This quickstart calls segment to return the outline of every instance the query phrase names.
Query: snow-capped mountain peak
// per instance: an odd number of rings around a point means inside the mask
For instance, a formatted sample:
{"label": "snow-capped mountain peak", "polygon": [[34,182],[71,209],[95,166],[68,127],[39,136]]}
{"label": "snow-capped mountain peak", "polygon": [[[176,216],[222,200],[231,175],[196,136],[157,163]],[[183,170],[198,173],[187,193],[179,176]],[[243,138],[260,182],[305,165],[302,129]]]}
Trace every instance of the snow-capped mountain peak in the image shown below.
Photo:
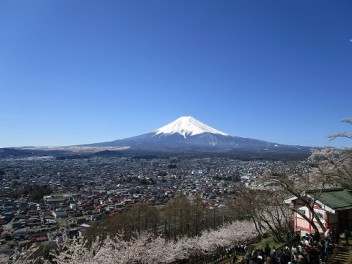
{"label": "snow-capped mountain peak", "polygon": [[165,126],[161,127],[153,132],[157,135],[167,135],[176,134],[176,133],[180,134],[185,138],[188,136],[192,136],[201,134],[206,133],[217,134],[225,136],[229,135],[225,133],[215,129],[205,124],[190,116],[183,116]]}

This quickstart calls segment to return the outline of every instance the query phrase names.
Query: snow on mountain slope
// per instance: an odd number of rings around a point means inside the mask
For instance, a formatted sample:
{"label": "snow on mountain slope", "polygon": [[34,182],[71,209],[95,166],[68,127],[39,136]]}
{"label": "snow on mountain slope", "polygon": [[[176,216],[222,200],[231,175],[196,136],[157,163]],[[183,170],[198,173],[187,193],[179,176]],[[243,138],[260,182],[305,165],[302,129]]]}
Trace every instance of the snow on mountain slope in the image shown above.
{"label": "snow on mountain slope", "polygon": [[225,136],[229,136],[229,135],[213,128],[201,122],[190,116],[182,116],[169,124],[158,129],[153,132],[157,135],[167,135],[176,134],[176,133],[180,134],[185,138],[188,136],[192,136],[201,134],[206,133],[217,134]]}

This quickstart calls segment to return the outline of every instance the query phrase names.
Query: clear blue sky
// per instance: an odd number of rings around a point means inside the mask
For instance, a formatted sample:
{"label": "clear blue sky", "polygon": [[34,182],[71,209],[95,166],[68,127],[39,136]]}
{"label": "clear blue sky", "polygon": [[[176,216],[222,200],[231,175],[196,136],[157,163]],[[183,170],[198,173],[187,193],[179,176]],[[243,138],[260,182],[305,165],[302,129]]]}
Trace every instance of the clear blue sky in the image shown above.
{"label": "clear blue sky", "polygon": [[[146,133],[164,125],[183,115],[190,115],[209,125],[232,135],[255,138],[279,143],[321,146],[330,145],[325,135],[339,131],[352,131],[352,127],[339,121],[352,115],[352,2],[348,0],[334,1],[316,0],[278,1],[248,0],[239,1],[191,0],[153,0],[59,1],[36,0],[32,1],[1,0],[0,8],[0,146],[50,146],[102,142]],[[340,146],[352,143],[338,139],[334,144]]]}

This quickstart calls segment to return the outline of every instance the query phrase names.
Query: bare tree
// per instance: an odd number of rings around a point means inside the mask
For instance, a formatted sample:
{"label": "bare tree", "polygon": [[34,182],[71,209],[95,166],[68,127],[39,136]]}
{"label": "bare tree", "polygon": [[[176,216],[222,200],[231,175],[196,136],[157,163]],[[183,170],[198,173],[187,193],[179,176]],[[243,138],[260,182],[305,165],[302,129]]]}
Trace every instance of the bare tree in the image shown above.
{"label": "bare tree", "polygon": [[315,188],[314,191],[307,189],[308,185],[301,184],[304,182],[309,181],[309,176],[305,175],[301,177],[301,182],[297,182],[297,179],[293,180],[292,177],[283,174],[275,179],[276,183],[281,187],[283,192],[290,194],[292,196],[300,203],[308,209],[310,213],[310,217],[296,207],[290,206],[290,209],[294,212],[298,214],[308,222],[312,226],[315,231],[319,231],[319,227],[324,233],[326,229],[325,226],[320,219],[318,214],[314,208],[317,203],[317,201],[321,195],[322,191],[324,190],[325,186],[324,182],[321,183],[319,188]]}
{"label": "bare tree", "polygon": [[250,219],[253,223],[258,233],[262,236],[269,234],[278,242],[283,242],[286,238],[286,234],[290,231],[291,215],[290,211],[284,203],[283,204],[284,197],[282,192],[277,192],[270,190],[255,190],[243,187],[238,190],[238,196],[233,200],[232,205],[234,211],[237,215],[237,217]]}
{"label": "bare tree", "polygon": [[[323,178],[331,187],[341,187],[349,189],[352,189],[352,149],[350,148],[338,149],[340,148],[326,148],[322,150],[314,151],[310,159],[313,168],[312,171],[312,179],[316,179],[316,183]],[[326,136],[331,140],[338,138],[345,138],[352,139],[352,133],[348,132],[339,132]],[[342,122],[352,125],[352,118],[347,118],[342,120]]]}
{"label": "bare tree", "polygon": [[[341,187],[349,189],[352,189],[352,149],[348,148],[344,149],[328,148],[320,150],[315,150],[309,158],[309,162],[310,168],[308,172],[297,175],[288,175],[283,172],[275,173],[277,174],[274,180],[281,188],[293,196],[309,210],[311,217],[306,216],[302,211],[292,207],[291,209],[309,222],[315,231],[318,231],[318,227],[325,232],[325,226],[321,221],[318,215],[314,209],[317,201],[325,189],[335,187]],[[344,132],[339,132],[328,136],[331,140],[342,137],[352,139],[352,133]],[[342,121],[346,123],[352,125],[352,118],[342,119]]]}
{"label": "bare tree", "polygon": [[[338,133],[331,134],[327,136],[330,140],[333,140],[337,138],[347,138],[352,139],[352,133],[348,132],[336,132]],[[352,125],[352,117],[350,117],[348,118],[342,119],[341,122],[348,123],[346,124]]]}
{"label": "bare tree", "polygon": [[316,184],[320,182],[325,182],[326,185],[330,187],[342,187],[348,189],[352,189],[352,149],[339,149],[327,148],[319,151],[314,151],[310,158],[311,163],[312,167],[311,175],[311,180]]}

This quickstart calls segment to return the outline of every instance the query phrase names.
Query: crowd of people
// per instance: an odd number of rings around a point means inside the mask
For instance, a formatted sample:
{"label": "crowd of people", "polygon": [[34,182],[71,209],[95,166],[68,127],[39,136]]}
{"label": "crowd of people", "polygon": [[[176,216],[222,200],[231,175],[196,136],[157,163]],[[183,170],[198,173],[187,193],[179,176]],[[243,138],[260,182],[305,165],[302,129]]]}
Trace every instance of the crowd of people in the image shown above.
{"label": "crowd of people", "polygon": [[[301,237],[297,236],[290,244],[278,249],[274,247],[271,248],[268,244],[262,249],[256,249],[240,257],[237,253],[233,255],[233,263],[252,264],[319,264],[326,263],[333,249],[334,245],[339,243],[339,237],[336,232],[328,230],[322,235],[317,232],[311,234],[307,233]],[[345,240],[346,245],[349,245],[348,241],[351,235],[347,229],[344,233]]]}

